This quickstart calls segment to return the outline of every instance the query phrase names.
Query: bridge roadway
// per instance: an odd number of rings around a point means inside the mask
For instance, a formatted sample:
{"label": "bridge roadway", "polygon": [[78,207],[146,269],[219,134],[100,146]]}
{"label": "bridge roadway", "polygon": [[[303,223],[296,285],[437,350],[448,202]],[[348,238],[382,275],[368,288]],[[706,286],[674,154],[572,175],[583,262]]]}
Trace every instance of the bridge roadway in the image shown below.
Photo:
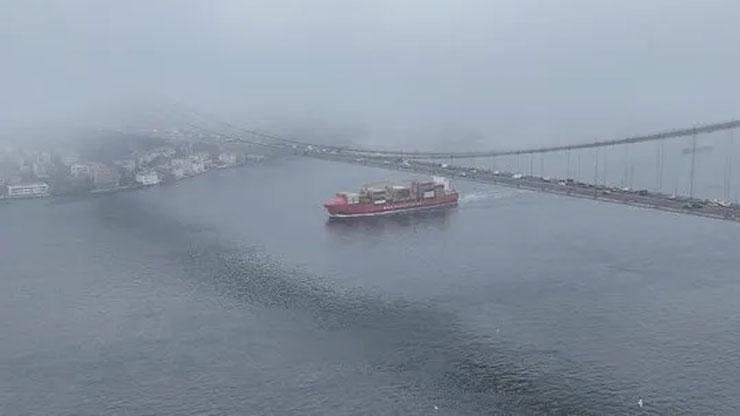
{"label": "bridge roadway", "polygon": [[395,157],[362,157],[338,153],[328,153],[318,150],[296,153],[302,156],[320,159],[361,165],[420,174],[440,176],[475,182],[548,193],[565,196],[620,204],[669,212],[740,222],[740,204],[727,204],[716,201],[644,191],[629,190],[615,187],[585,183],[566,178],[560,179],[521,175],[484,169],[466,167],[416,160],[405,160]]}

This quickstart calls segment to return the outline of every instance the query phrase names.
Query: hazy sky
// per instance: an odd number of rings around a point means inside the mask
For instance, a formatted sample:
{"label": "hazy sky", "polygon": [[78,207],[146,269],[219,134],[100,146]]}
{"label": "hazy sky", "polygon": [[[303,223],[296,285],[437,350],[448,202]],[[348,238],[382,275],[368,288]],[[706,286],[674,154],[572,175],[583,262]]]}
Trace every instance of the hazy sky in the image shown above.
{"label": "hazy sky", "polygon": [[434,0],[189,1],[183,0],[73,1],[0,0],[0,130],[31,123],[96,120],[133,106],[139,109],[175,100],[257,125],[298,134],[318,127],[345,132],[355,140],[420,147],[445,139],[479,137],[481,147],[500,148],[533,143],[575,142],[601,136],[605,138],[740,117],[740,24],[740,4],[737,0],[565,1],[506,0],[466,1]]}

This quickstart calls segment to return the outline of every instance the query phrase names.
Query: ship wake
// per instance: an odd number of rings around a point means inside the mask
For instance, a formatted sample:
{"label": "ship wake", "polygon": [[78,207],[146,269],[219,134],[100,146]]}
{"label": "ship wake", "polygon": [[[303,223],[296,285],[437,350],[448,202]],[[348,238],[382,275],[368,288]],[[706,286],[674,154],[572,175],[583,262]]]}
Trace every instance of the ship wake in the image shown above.
{"label": "ship wake", "polygon": [[508,189],[503,190],[481,190],[468,193],[461,193],[459,200],[460,205],[466,205],[489,201],[514,198],[520,195],[527,193],[527,191],[523,191]]}

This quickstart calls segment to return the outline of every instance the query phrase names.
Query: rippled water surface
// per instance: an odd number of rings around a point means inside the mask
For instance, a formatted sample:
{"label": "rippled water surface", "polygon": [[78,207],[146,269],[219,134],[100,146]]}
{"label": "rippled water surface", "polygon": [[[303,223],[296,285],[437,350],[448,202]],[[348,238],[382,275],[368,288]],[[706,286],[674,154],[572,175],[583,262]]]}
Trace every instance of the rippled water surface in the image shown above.
{"label": "rippled water surface", "polygon": [[737,254],[740,229],[736,224],[460,182],[461,206],[453,212],[347,222],[328,222],[320,202],[338,190],[352,190],[365,181],[408,178],[406,174],[326,162],[294,160],[217,172],[170,186],[85,199],[22,201],[0,205],[0,415],[251,415],[272,414],[319,415],[630,414],[740,414],[740,258]]}

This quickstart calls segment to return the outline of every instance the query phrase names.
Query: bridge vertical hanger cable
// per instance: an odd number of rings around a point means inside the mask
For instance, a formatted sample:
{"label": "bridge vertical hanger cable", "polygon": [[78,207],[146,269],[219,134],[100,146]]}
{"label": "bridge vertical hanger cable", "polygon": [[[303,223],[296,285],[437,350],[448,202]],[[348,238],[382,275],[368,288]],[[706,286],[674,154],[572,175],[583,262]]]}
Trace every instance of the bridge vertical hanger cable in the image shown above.
{"label": "bridge vertical hanger cable", "polygon": [[727,141],[727,149],[725,161],[723,195],[724,201],[727,202],[733,200],[731,188],[732,176],[732,169],[734,146],[734,131],[730,129]]}
{"label": "bridge vertical hanger cable", "polygon": [[629,154],[629,144],[626,144],[624,148],[624,169],[622,179],[622,186],[624,187],[628,187],[628,183],[629,159],[630,155]]}
{"label": "bridge vertical hanger cable", "polygon": [[655,178],[656,182],[655,183],[656,190],[659,190],[659,164],[660,160],[659,147],[659,143],[656,142],[655,149],[655,164],[656,174]]}
{"label": "bridge vertical hanger cable", "polygon": [[723,173],[722,184],[722,200],[727,202],[729,193],[728,186],[728,180],[729,158],[729,137],[725,142],[726,152],[724,155],[724,163],[722,173]]}
{"label": "bridge vertical hanger cable", "polygon": [[533,154],[530,154],[529,163],[529,176],[533,176]]}
{"label": "bridge vertical hanger cable", "polygon": [[565,152],[567,152],[566,163],[566,178],[570,178],[571,177],[570,160],[571,154],[571,150],[569,149]]}
{"label": "bridge vertical hanger cable", "polygon": [[728,170],[728,196],[726,202],[737,198],[733,198],[732,191],[732,176],[734,156],[734,130],[729,130],[730,140],[730,148],[728,152],[729,163]]}
{"label": "bridge vertical hanger cable", "polygon": [[608,160],[609,150],[614,148],[613,147],[613,146],[604,149],[603,163],[602,174],[602,180],[605,185],[608,183]]}
{"label": "bridge vertical hanger cable", "polygon": [[595,148],[595,153],[594,172],[594,185],[598,185],[598,177],[599,157],[599,147]]}
{"label": "bridge vertical hanger cable", "polygon": [[580,181],[581,177],[581,152],[582,151],[578,150],[577,157],[577,171],[576,176],[578,181]]}
{"label": "bridge vertical hanger cable", "polygon": [[544,169],[544,163],[545,153],[541,153],[540,156],[540,176],[543,177],[545,176]]}
{"label": "bridge vertical hanger cable", "polygon": [[691,162],[690,169],[690,175],[689,194],[689,198],[693,199],[694,193],[694,182],[695,170],[696,148],[696,144],[697,140],[696,131],[692,136]]}
{"label": "bridge vertical hanger cable", "polygon": [[658,189],[658,193],[663,191],[663,141],[659,141],[657,148],[657,161],[655,162],[655,166],[657,178],[655,179],[656,185]]}

